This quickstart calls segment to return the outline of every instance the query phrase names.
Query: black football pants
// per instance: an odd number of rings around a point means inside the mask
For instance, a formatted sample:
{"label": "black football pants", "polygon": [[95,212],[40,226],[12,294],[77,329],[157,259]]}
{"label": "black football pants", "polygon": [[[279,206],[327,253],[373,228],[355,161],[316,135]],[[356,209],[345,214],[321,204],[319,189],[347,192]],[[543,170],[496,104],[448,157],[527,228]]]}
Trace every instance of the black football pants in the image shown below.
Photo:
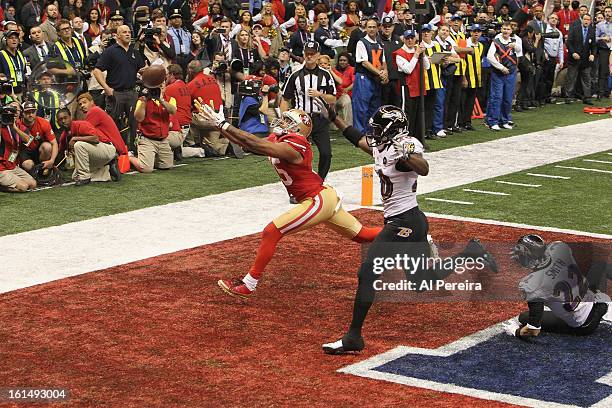
{"label": "black football pants", "polygon": [[331,166],[332,153],[329,130],[330,122],[324,118],[315,113],[312,116],[313,127],[311,132],[311,136],[313,141],[317,147],[319,152],[318,171],[319,176],[323,179],[325,179],[329,171]]}
{"label": "black football pants", "polygon": [[[607,313],[608,305],[605,303],[595,303],[584,324],[578,327],[571,327],[564,321],[555,315],[550,311],[544,311],[541,323],[541,331],[545,332],[561,334],[566,334],[578,336],[583,336],[592,334],[597,328],[603,316]],[[527,311],[519,314],[519,322],[522,324],[527,324],[529,319],[529,312]]]}

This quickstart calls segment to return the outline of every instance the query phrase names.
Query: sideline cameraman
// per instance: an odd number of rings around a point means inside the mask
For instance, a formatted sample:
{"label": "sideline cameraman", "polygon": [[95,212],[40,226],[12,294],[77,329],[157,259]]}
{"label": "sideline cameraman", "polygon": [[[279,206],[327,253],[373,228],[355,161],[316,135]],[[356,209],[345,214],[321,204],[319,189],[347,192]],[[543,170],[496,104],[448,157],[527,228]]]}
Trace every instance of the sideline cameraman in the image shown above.
{"label": "sideline cameraman", "polygon": [[141,136],[138,142],[138,156],[130,157],[130,162],[140,173],[148,173],[152,172],[154,167],[161,169],[169,169],[173,167],[173,154],[168,140],[170,121],[170,116],[177,112],[176,101],[171,97],[164,95],[164,89],[160,88],[144,88],[139,96],[134,112],[134,116],[139,125],[138,125]]}
{"label": "sideline cameraman", "polygon": [[155,11],[152,15],[153,27],[144,27],[139,34],[138,41],[138,48],[145,60],[151,65],[162,64],[166,69],[172,62],[176,55],[170,44],[167,40],[167,32],[166,19],[161,11]]}
{"label": "sideline cameraman", "polygon": [[31,171],[35,165],[42,163],[44,169],[52,169],[58,154],[58,144],[52,131],[50,123],[47,120],[36,115],[37,109],[36,104],[32,101],[26,101],[23,105],[23,119],[17,124],[16,129],[22,139],[27,138],[27,141],[22,141],[19,154],[22,168],[27,171]]}
{"label": "sideline cameraman", "polygon": [[214,54],[211,66],[206,68],[203,70],[204,74],[214,76],[220,89],[224,107],[229,111],[232,107],[233,102],[232,81],[228,62],[225,60],[223,52],[218,52]]}
{"label": "sideline cameraman", "polygon": [[[123,120],[128,120],[130,132],[128,137],[123,135],[124,140],[132,150],[136,132],[136,123],[133,115],[133,111],[137,96],[134,89],[137,77],[137,72],[144,67],[144,61],[141,55],[130,45],[131,39],[131,29],[126,25],[122,25],[117,30],[116,43],[105,50],[99,58],[92,74],[103,89],[106,96],[106,110],[115,121],[119,129],[123,129],[124,125]],[[105,78],[103,71],[107,73]]]}
{"label": "sideline cameraman", "polygon": [[24,139],[23,135],[17,134],[15,122],[17,114],[17,107],[10,105],[0,106],[0,189],[10,192],[23,192],[36,188],[36,180],[24,170],[17,166],[20,142],[28,143],[29,137]]}

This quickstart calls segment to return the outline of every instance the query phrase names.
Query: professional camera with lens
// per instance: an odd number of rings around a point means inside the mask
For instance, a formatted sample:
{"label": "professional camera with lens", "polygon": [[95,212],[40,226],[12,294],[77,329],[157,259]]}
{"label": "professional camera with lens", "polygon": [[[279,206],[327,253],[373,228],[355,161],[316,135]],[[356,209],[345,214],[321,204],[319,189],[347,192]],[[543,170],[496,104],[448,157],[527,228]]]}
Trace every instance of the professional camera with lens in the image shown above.
{"label": "professional camera with lens", "polygon": [[240,96],[252,96],[256,97],[260,95],[262,86],[262,82],[259,80],[250,79],[244,81],[239,84],[239,89],[238,89]]}
{"label": "professional camera with lens", "polygon": [[484,35],[489,38],[493,38],[502,31],[501,30],[502,23],[495,21],[488,22],[485,20],[478,20],[478,24],[482,25],[483,31],[482,30],[483,34]]}
{"label": "professional camera with lens", "polygon": [[0,94],[2,94],[9,95],[13,93],[13,88],[12,83],[10,80],[6,79],[4,80],[0,79]]}
{"label": "professional camera with lens", "polygon": [[143,83],[141,82],[135,84],[135,89],[139,97],[143,96],[149,99],[152,99],[157,100],[161,99],[161,88],[149,88],[145,87]]}
{"label": "professional camera with lens", "polygon": [[17,111],[16,107],[15,107],[11,105],[5,105],[0,107],[0,122],[2,126],[9,126],[13,124],[14,124]]}
{"label": "professional camera with lens", "polygon": [[161,28],[157,27],[146,27],[144,31],[144,36],[145,40],[153,40],[154,35],[161,35],[162,31]]}
{"label": "professional camera with lens", "polygon": [[214,63],[214,65],[212,71],[215,74],[222,74],[228,71],[229,66],[228,65],[227,61],[221,61]]}

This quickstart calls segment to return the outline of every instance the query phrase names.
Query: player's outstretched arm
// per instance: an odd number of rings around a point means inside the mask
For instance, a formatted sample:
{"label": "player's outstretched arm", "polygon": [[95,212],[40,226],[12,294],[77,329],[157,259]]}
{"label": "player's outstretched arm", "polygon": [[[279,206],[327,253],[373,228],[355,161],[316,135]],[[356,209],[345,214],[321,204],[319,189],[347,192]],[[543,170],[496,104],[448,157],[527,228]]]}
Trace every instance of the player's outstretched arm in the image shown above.
{"label": "player's outstretched arm", "polygon": [[225,137],[232,142],[236,143],[254,154],[272,157],[284,160],[294,164],[299,164],[303,159],[301,155],[294,149],[285,143],[274,143],[267,140],[259,138],[248,132],[243,131],[233,126],[225,120],[222,110],[216,113],[213,108],[201,101],[196,100],[195,105],[198,110],[200,115],[206,120],[211,122],[217,126]]}
{"label": "player's outstretched arm", "polygon": [[361,149],[370,155],[372,155],[372,148],[367,144],[366,137],[354,127],[349,125],[341,118],[337,115],[333,107],[324,102],[320,98],[316,98],[312,101],[318,106],[321,111],[322,115],[332,121],[342,133],[344,137],[356,147]]}

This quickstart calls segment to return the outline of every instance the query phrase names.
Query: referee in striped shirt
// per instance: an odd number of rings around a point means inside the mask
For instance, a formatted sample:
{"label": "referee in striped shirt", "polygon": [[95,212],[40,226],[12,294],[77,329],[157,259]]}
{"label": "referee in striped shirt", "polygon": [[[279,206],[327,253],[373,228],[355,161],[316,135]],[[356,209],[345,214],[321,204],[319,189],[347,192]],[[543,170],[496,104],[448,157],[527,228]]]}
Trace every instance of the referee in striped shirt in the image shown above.
{"label": "referee in striped shirt", "polygon": [[336,102],[336,89],[334,80],[330,72],[317,66],[319,55],[319,43],[312,41],[307,41],[304,46],[304,65],[287,79],[283,91],[283,97],[280,107],[282,112],[290,109],[292,104],[293,108],[303,110],[311,116],[313,124],[311,136],[319,151],[318,175],[324,180],[329,171],[332,157],[329,130],[330,122],[321,115],[319,108],[312,99],[321,98],[331,106]]}

